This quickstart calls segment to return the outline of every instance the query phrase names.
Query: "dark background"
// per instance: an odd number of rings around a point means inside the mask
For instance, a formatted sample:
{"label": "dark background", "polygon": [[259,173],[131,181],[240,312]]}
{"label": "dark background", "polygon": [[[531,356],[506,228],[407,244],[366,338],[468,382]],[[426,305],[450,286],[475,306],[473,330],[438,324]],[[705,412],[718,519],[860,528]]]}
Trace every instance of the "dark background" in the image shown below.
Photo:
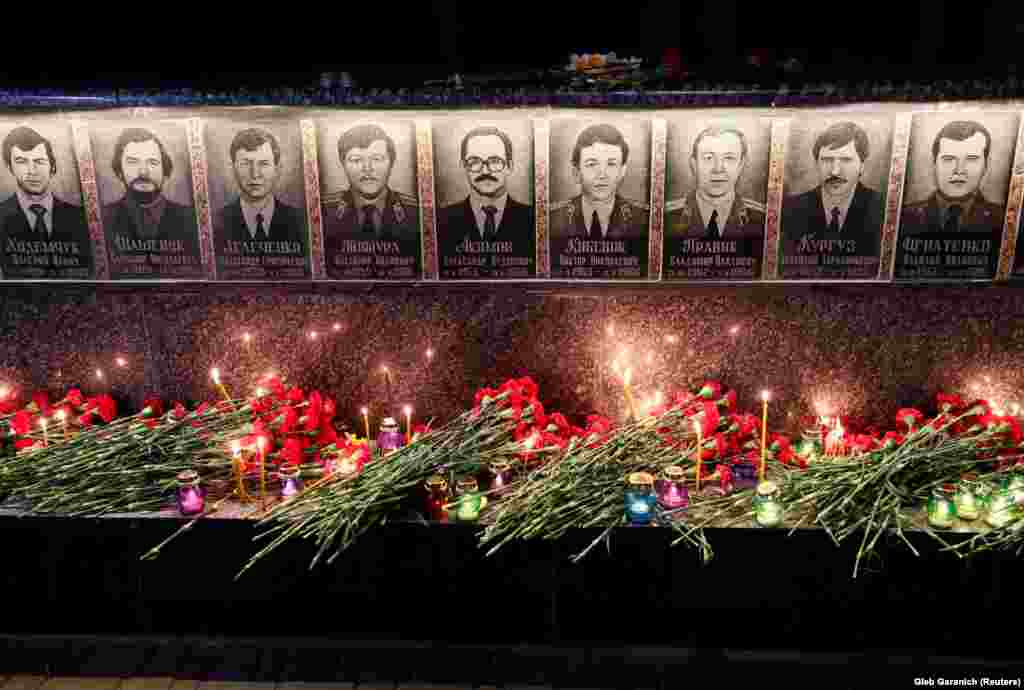
{"label": "dark background", "polygon": [[[607,52],[644,57],[650,66],[660,63],[666,49],[677,49],[690,73],[698,77],[749,80],[957,78],[1000,76],[1016,69],[1024,24],[1014,3],[985,0],[956,7],[932,0],[899,3],[865,0],[839,7],[812,5],[802,8],[786,2],[742,3],[738,0],[711,0],[677,3],[649,0],[607,5],[527,1],[505,4],[484,1],[450,0],[446,2],[329,4],[322,7],[296,6],[293,17],[281,16],[281,8],[265,16],[175,3],[147,20],[148,13],[105,15],[103,10],[88,8],[89,33],[82,33],[81,17],[67,17],[38,31],[29,30],[40,22],[31,7],[6,11],[5,26],[21,26],[6,44],[0,86],[216,87],[306,85],[322,72],[348,71],[362,87],[411,87],[458,72],[481,75],[562,65],[570,53]],[[801,77],[783,73],[777,64],[794,56],[804,67]],[[746,57],[761,54],[764,68],[752,69]]]}

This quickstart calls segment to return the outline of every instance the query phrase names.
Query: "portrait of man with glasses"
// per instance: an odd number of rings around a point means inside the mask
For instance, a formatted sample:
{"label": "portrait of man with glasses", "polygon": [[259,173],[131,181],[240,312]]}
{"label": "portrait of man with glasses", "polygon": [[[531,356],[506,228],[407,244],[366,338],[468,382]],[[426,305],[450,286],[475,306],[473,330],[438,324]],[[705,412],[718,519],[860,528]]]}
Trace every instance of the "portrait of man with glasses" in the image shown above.
{"label": "portrait of man with glasses", "polygon": [[533,207],[514,198],[510,192],[510,180],[520,171],[511,136],[501,129],[493,126],[479,126],[473,128],[462,137],[458,151],[461,170],[469,192],[461,201],[441,208],[438,214],[437,227],[440,272],[442,277],[528,277],[535,274],[535,236]]}

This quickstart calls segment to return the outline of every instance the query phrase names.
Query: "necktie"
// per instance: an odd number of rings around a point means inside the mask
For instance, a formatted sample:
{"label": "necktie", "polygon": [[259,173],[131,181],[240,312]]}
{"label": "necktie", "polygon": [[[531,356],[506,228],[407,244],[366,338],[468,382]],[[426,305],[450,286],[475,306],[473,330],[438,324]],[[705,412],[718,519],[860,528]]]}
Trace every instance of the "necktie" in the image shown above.
{"label": "necktie", "polygon": [[944,229],[947,232],[955,232],[959,230],[959,219],[962,209],[959,205],[951,205],[947,212],[947,217]]}
{"label": "necktie", "polygon": [[44,219],[47,209],[43,206],[39,204],[33,204],[30,206],[30,210],[35,216],[35,221],[33,227],[33,232],[38,233],[43,233],[48,234],[46,225]]}
{"label": "necktie", "polygon": [[828,232],[830,233],[837,234],[839,231],[839,222],[840,212],[838,207],[833,207],[831,211],[831,220],[828,227]]}
{"label": "necktie", "polygon": [[497,208],[493,206],[484,206],[482,210],[485,212],[486,216],[484,227],[484,240],[493,240],[496,235],[496,230],[495,217],[497,210]]}
{"label": "necktie", "polygon": [[266,234],[264,224],[264,218],[262,213],[257,213],[256,218],[257,223],[256,228],[256,239],[266,239]]}
{"label": "necktie", "polygon": [[376,206],[368,206],[363,208],[363,222],[362,229],[363,233],[373,234],[376,230],[375,223],[375,216]]}
{"label": "necktie", "polygon": [[589,238],[594,240],[601,239],[601,231],[599,219],[597,211],[593,211],[589,231]]}
{"label": "necktie", "polygon": [[714,209],[707,226],[707,230],[708,238],[713,240],[721,238],[718,222],[718,214],[717,209]]}

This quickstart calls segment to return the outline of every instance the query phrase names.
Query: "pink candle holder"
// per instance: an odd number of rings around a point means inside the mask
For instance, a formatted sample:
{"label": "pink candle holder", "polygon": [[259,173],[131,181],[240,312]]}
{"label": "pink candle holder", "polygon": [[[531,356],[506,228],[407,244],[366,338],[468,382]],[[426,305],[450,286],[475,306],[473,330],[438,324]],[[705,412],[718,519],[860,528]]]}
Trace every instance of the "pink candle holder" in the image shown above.
{"label": "pink candle holder", "polygon": [[658,503],[667,510],[673,510],[688,506],[689,493],[685,481],[685,473],[682,467],[676,466],[671,466],[664,469],[663,477],[656,481],[655,489]]}
{"label": "pink candle holder", "polygon": [[176,500],[179,511],[183,516],[193,516],[203,512],[205,505],[205,490],[201,487],[198,473],[193,470],[186,470],[177,475],[178,487],[176,493]]}

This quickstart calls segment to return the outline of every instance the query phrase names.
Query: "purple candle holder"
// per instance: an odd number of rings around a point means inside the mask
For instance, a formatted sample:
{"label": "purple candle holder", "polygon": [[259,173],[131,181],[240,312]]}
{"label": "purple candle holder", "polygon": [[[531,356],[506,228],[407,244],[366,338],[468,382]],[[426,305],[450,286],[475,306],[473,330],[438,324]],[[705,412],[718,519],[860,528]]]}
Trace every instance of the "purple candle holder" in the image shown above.
{"label": "purple candle holder", "polygon": [[178,487],[176,491],[176,500],[179,511],[183,516],[190,516],[202,513],[205,506],[205,491],[200,485],[200,479],[198,473],[193,470],[186,470],[177,475]]}
{"label": "purple candle holder", "polygon": [[287,499],[299,493],[303,490],[303,484],[300,473],[299,467],[294,465],[286,465],[280,469],[281,487],[280,495],[283,499]]}
{"label": "purple candle holder", "polygon": [[658,503],[666,510],[673,510],[688,506],[689,492],[685,482],[685,474],[683,468],[676,466],[670,466],[665,469],[662,477],[655,482],[655,491]]}
{"label": "purple candle holder", "polygon": [[377,438],[377,443],[378,453],[383,457],[388,455],[396,451],[405,445],[405,440],[395,419],[390,417],[383,419],[380,432]]}
{"label": "purple candle holder", "polygon": [[757,465],[750,463],[737,463],[732,466],[733,480],[735,488],[739,489],[752,488],[757,485],[758,477],[757,478],[758,470]]}

